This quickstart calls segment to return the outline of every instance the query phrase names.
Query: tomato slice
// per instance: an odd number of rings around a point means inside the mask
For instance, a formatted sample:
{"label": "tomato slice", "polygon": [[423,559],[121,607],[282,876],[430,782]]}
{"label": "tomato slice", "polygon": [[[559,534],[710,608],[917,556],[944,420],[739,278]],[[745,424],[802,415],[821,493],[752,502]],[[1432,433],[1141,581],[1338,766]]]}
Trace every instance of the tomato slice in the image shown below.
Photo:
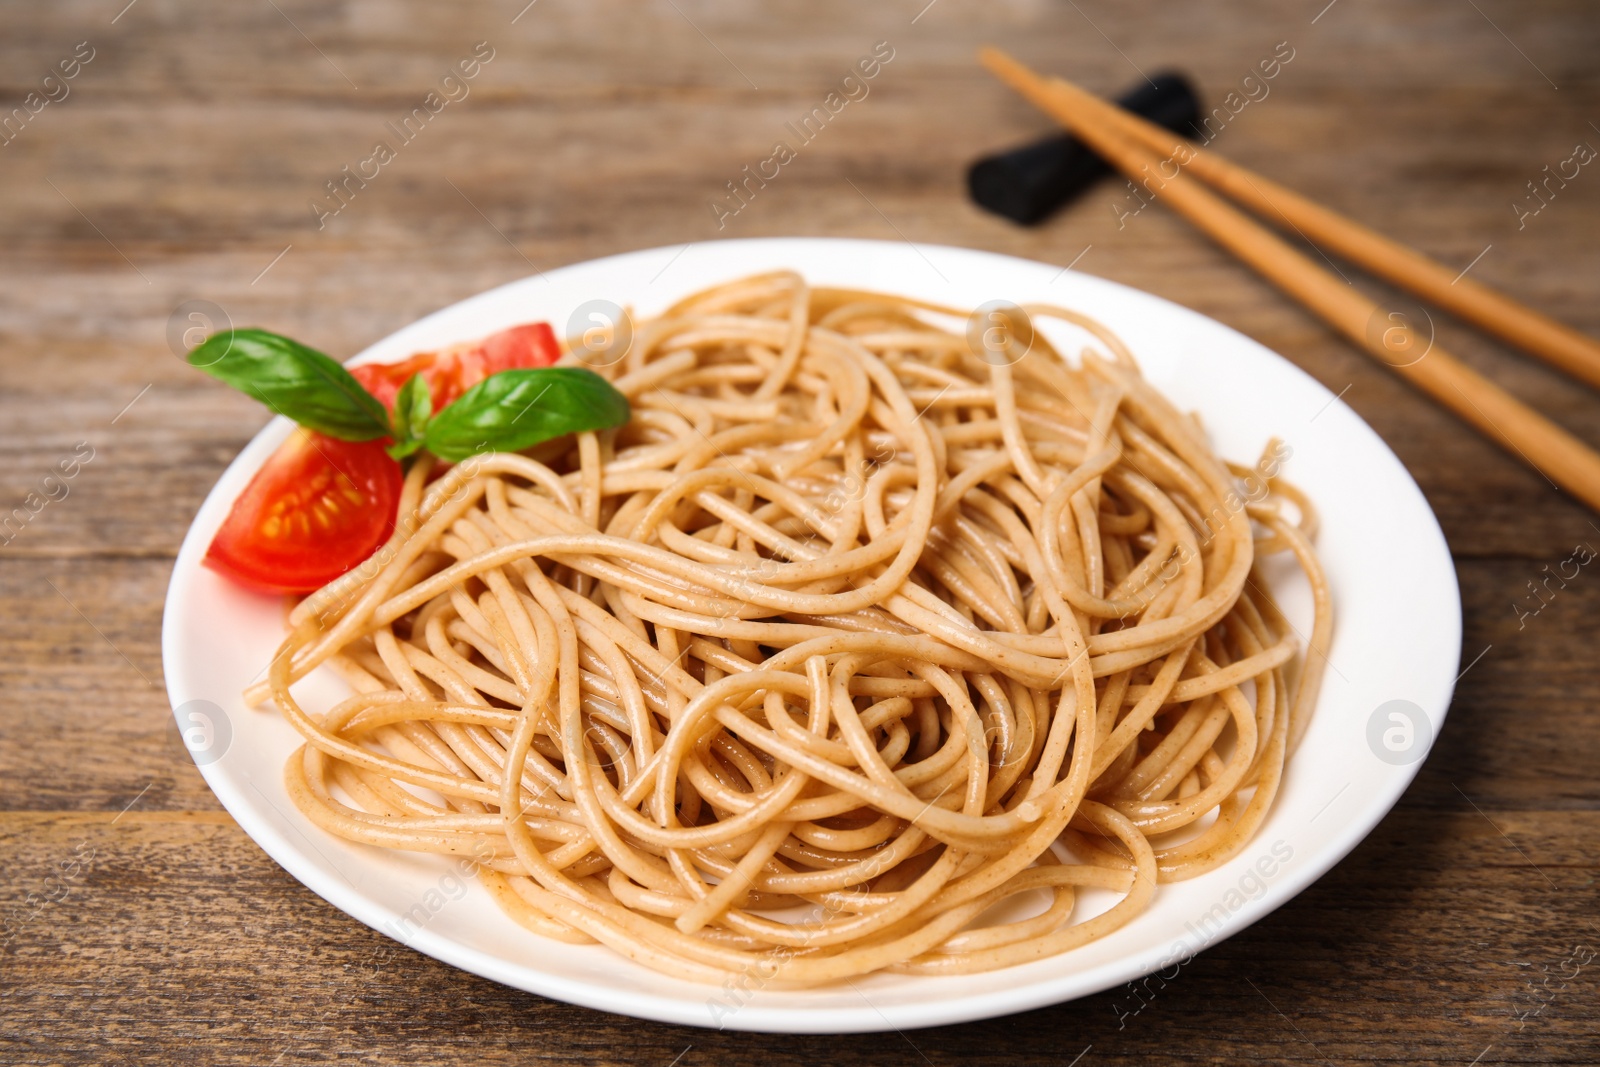
{"label": "tomato slice", "polygon": [[382,441],[346,442],[301,428],[265,463],[240,496],[207,551],[205,565],[246,585],[265,591],[299,593],[314,591],[366,560],[392,534],[403,478],[400,464],[386,453]]}
{"label": "tomato slice", "polygon": [[365,364],[348,368],[352,375],[387,408],[392,409],[397,392],[414,374],[421,374],[430,387],[433,410],[438,412],[468,389],[486,377],[504,370],[549,366],[557,361],[561,353],[553,331],[546,322],[521,325],[493,334],[479,341],[456,345],[436,352],[422,353],[402,361],[388,364]]}

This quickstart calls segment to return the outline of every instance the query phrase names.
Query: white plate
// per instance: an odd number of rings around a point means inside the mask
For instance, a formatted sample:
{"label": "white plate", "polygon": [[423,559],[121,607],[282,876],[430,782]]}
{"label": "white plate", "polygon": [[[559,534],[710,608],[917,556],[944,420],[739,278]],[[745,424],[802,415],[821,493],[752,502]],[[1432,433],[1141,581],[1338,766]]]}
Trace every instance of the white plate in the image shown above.
{"label": "white plate", "polygon": [[[282,602],[243,591],[199,564],[237,492],[291,429],[281,417],[270,423],[227,469],[204,503],[179,552],[167,599],[163,636],[164,667],[173,708],[207,700],[222,710],[208,723],[186,713],[182,722],[207,782],[234,818],[267,853],[314,892],[351,916],[431,956],[498,982],[577,1004],[677,1024],[781,1032],[843,1032],[914,1028],[1003,1015],[1087,995],[1157,971],[1254,922],[1289,900],[1346,855],[1394,804],[1416,772],[1447,711],[1459,657],[1460,613],[1454,570],[1439,527],[1415,483],[1377,435],[1344,404],[1289,362],[1227,327],[1151,295],[1054,266],[965,249],[858,240],[757,239],[646,250],[578,264],[509,284],[436,312],[372,346],[357,359],[387,361],[526,321],[547,318],[560,330],[583,302],[607,298],[649,315],[700,287],[767,269],[796,268],[814,283],[878,289],[970,308],[994,299],[1049,302],[1087,311],[1119,332],[1153,383],[1182,408],[1198,411],[1222,456],[1249,464],[1273,435],[1294,449],[1284,472],[1311,496],[1324,520],[1317,547],[1331,580],[1338,622],[1319,706],[1269,817],[1244,853],[1206,876],[1160,887],[1152,907],[1114,934],[1051,959],[970,977],[874,976],[830,990],[732,992],[657,975],[597,946],[571,946],[542,939],[505,917],[483,889],[439,858],[349,844],[314,827],[289,803],[281,770],[300,737],[275,712],[248,710],[238,695],[265,667],[282,636]],[[1303,632],[1310,612],[1306,585],[1286,566],[1272,572],[1274,592]],[[325,707],[344,690],[337,679],[315,675],[302,684],[308,704]],[[1413,707],[1413,723],[1391,716]],[[1105,905],[1086,898],[1084,915]]]}

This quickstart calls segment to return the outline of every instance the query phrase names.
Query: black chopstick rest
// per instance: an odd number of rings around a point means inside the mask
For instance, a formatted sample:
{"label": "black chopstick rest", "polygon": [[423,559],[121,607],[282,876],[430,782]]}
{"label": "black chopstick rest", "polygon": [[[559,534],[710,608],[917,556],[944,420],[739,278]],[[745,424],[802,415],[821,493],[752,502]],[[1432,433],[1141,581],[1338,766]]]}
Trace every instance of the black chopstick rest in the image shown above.
{"label": "black chopstick rest", "polygon": [[[1037,224],[1112,169],[1071,134],[1063,134],[974,162],[968,172],[969,195],[980,207],[1024,225]],[[1177,72],[1165,72],[1139,84],[1116,100],[1123,107],[1186,137],[1194,134],[1200,110],[1198,99],[1189,80]]]}

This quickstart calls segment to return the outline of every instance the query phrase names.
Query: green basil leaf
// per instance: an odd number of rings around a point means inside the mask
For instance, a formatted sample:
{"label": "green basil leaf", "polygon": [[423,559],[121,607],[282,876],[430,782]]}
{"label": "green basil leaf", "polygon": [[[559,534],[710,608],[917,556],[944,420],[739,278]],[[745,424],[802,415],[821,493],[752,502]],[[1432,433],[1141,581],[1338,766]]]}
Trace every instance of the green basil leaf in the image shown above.
{"label": "green basil leaf", "polygon": [[342,365],[324,354],[281,335],[257,329],[219,331],[187,354],[188,362],[305,427],[342,440],[361,441],[388,436],[391,432],[385,408]]}
{"label": "green basil leaf", "polygon": [[397,392],[393,415],[395,442],[386,448],[390,455],[397,459],[401,459],[422,448],[424,432],[432,414],[431,390],[426,380],[419,374],[413,374]]}
{"label": "green basil leaf", "polygon": [[423,441],[430,452],[447,461],[458,462],[481,452],[499,451],[514,452],[569,433],[615,427],[624,424],[630,416],[629,401],[603,378],[588,369],[569,367],[506,370],[484,379],[431,419]]}
{"label": "green basil leaf", "polygon": [[422,437],[432,412],[431,391],[425,379],[415,373],[397,392],[392,417],[394,428],[394,441],[385,449],[394,459],[401,460],[424,447]]}

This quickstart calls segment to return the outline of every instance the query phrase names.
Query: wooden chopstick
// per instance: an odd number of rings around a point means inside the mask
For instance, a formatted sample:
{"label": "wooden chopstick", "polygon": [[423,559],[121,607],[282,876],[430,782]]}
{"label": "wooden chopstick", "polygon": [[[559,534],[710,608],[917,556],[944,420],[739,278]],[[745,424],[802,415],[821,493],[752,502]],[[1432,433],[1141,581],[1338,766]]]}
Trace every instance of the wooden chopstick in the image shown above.
{"label": "wooden chopstick", "polygon": [[[1158,189],[1161,198],[1214,240],[1350,340],[1556,484],[1600,512],[1600,456],[1576,438],[1434,344],[1416,357],[1421,344],[1407,325],[1372,328],[1386,320],[1385,311],[1377,303],[1328,272],[1181,170]],[[1154,173],[1162,158],[1114,129],[1061,83],[1048,81],[997,49],[986,48],[979,54],[983,63],[1013,89],[1066,126],[1097,153],[1128,176]]]}
{"label": "wooden chopstick", "polygon": [[1052,78],[1049,83],[1078,110],[1169,160],[1188,157],[1182,165],[1187,172],[1268,220],[1280,220],[1319,247],[1338,255],[1440,307],[1590,385],[1600,388],[1600,342],[1369,228],[1260,175],[1220,157],[1142,117],[1108,103],[1064,79]]}

